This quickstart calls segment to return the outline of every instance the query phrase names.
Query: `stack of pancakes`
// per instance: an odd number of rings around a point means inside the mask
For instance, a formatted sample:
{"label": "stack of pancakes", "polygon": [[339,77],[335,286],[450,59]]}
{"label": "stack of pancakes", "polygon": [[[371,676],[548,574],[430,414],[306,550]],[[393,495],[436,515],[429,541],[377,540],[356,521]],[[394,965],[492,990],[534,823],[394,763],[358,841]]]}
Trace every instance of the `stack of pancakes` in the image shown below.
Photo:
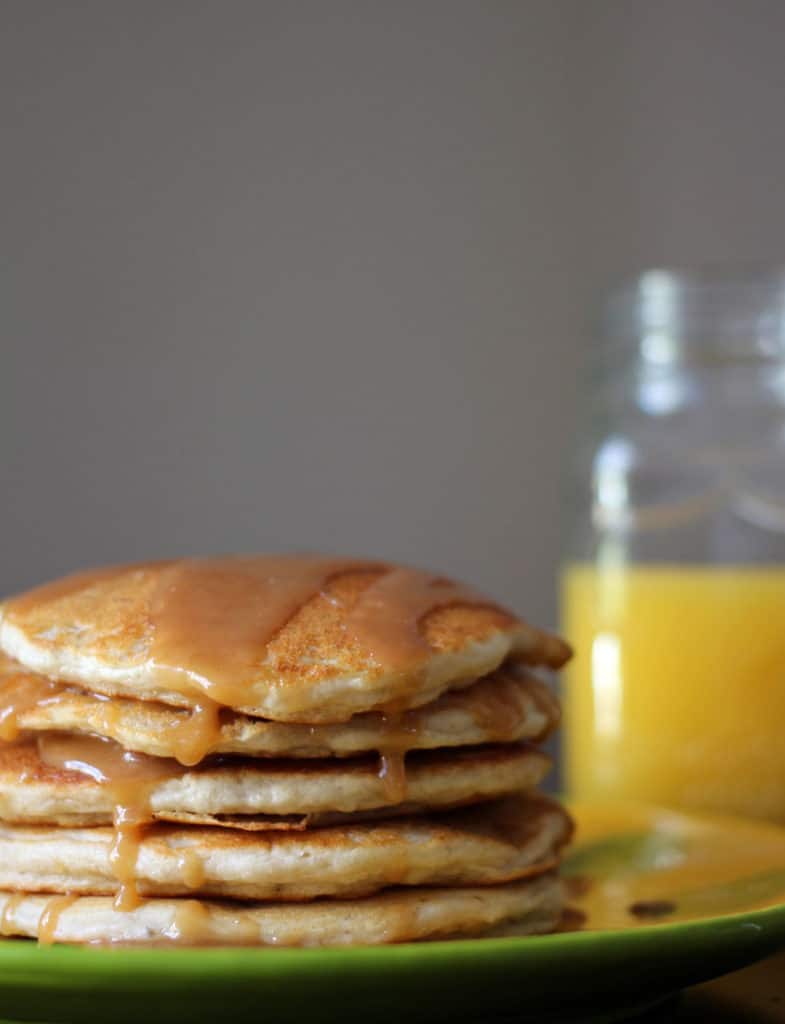
{"label": "stack of pancakes", "polygon": [[542,932],[557,925],[563,902],[556,869],[572,826],[562,808],[534,792],[550,765],[536,745],[558,724],[558,704],[531,667],[559,668],[570,654],[566,645],[463,586],[417,570],[358,560],[296,556],[180,560],[107,568],[65,578],[8,600],[0,609],[0,933],[62,942],[317,945],[378,943],[504,931]]}

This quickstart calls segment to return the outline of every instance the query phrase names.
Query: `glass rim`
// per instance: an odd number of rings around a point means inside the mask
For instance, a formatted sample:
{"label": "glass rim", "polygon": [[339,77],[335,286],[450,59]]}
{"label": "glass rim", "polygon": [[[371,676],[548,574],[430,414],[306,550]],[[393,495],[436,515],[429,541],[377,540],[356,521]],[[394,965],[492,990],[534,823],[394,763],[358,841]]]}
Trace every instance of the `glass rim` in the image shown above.
{"label": "glass rim", "polygon": [[643,367],[662,370],[687,364],[768,363],[785,361],[785,265],[748,264],[744,265],[708,265],[692,267],[651,268],[623,281],[611,290],[605,305],[603,322],[604,350],[607,355],[620,355],[624,352],[637,359]]}

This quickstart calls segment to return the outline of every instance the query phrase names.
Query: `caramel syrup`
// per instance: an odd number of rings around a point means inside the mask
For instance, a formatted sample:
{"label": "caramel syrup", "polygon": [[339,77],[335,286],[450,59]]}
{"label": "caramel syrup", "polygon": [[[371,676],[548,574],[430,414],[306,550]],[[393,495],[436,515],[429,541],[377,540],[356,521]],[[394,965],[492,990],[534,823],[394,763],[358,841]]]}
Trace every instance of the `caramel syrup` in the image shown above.
{"label": "caramel syrup", "polygon": [[382,783],[385,798],[390,805],[405,802],[408,789],[405,761],[406,754],[415,744],[413,738],[418,730],[417,719],[408,718],[398,707],[391,706],[378,717],[382,727],[382,739],[379,745],[379,764],[378,775]]}
{"label": "caramel syrup", "polygon": [[405,751],[399,750],[381,750],[380,754],[379,777],[383,784],[384,793],[388,803],[395,804],[403,802],[407,795],[407,779],[405,765]]}
{"label": "caramel syrup", "polygon": [[[76,689],[23,670],[16,662],[0,658],[0,741],[12,742],[18,738],[20,731],[20,721],[26,713],[45,706],[49,707],[72,700]],[[167,730],[173,755],[180,763],[189,767],[197,764],[212,751],[219,741],[221,729],[221,706],[204,696],[192,710],[182,713],[179,721]],[[99,694],[90,694],[92,699],[100,702],[100,731],[111,734],[117,730],[120,720],[119,701]]]}
{"label": "caramel syrup", "polygon": [[[149,608],[152,637],[150,652],[151,662],[183,688],[203,695],[193,713],[172,732],[177,760],[186,765],[197,764],[214,745],[220,729],[220,705],[240,707],[248,703],[248,687],[264,661],[270,641],[311,599],[325,592],[333,578],[357,571],[377,574],[345,616],[345,631],[377,664],[388,671],[413,673],[413,684],[431,649],[420,628],[423,618],[436,609],[453,605],[495,606],[469,587],[417,570],[358,560],[299,556],[192,559],[154,564],[160,575]],[[149,796],[157,783],[179,771],[175,761],[136,754],[98,737],[45,734],[39,738],[39,751],[46,764],[83,773],[110,790],[113,800],[115,837],[109,857],[120,885],[114,906],[129,911],[139,904],[135,867],[144,830],[152,820]],[[380,747],[379,773],[388,801],[398,804],[406,799],[405,753],[411,745],[399,708],[382,715],[386,733]],[[6,603],[7,613],[20,613],[125,572],[145,570],[150,565],[101,569],[55,582]],[[0,729],[13,737],[21,710],[58,694],[57,685],[46,682],[25,683],[17,696],[0,705]],[[197,901],[187,901],[178,909],[167,937],[197,945],[209,930],[209,912]],[[61,896],[46,906],[39,929],[42,942],[52,941],[60,915],[73,898]],[[185,884],[197,889],[204,881],[204,865],[192,851],[182,851],[180,861]],[[408,858],[404,852],[390,872],[390,885],[405,877]],[[486,713],[495,719],[507,710],[495,706]],[[115,713],[109,701],[106,711],[109,727]]]}
{"label": "caramel syrup", "polygon": [[40,917],[38,927],[38,940],[41,945],[50,945],[55,941],[56,931],[62,914],[79,898],[73,895],[55,896],[47,901]]}
{"label": "caramel syrup", "polygon": [[324,592],[331,579],[354,572],[373,572],[382,574],[363,591],[346,618],[346,631],[380,664],[390,670],[411,669],[431,651],[418,626],[424,616],[438,608],[456,604],[491,605],[472,589],[417,570],[391,567],[367,561],[303,556],[234,557],[181,560],[163,569],[151,602],[150,619],[154,630],[150,657],[161,669],[183,679],[190,689],[199,689],[219,704],[240,707],[248,703],[248,683],[265,659],[269,642],[311,599]]}
{"label": "caramel syrup", "polygon": [[321,592],[331,577],[357,569],[369,569],[369,563],[324,558],[260,556],[181,560],[163,570],[151,602],[150,616],[153,629],[151,656],[155,664],[224,705],[241,706],[248,701],[248,679],[264,660],[268,643],[306,603]]}
{"label": "caramel syrup", "polygon": [[0,740],[10,742],[17,740],[19,733],[19,719],[25,712],[43,704],[57,701],[65,690],[62,686],[43,677],[19,670],[13,663],[9,667],[3,666],[0,676]]}
{"label": "caramel syrup", "polygon": [[392,568],[369,586],[361,595],[348,617],[347,629],[376,660],[389,669],[410,668],[427,657],[431,649],[419,628],[420,621],[429,613],[439,608],[460,604],[488,606],[492,603],[467,586],[411,568]]}
{"label": "caramel syrup", "polygon": [[221,731],[221,705],[204,696],[187,717],[168,731],[173,755],[180,764],[191,767],[199,763],[213,751],[219,740]]}
{"label": "caramel syrup", "polygon": [[18,893],[8,897],[0,915],[0,936],[6,936],[14,933],[14,921],[16,913],[24,898],[24,893]]}
{"label": "caramel syrup", "polygon": [[127,751],[112,741],[92,736],[64,735],[53,733],[43,733],[38,736],[38,751],[42,761],[51,767],[82,773],[108,789],[114,805],[113,821],[114,837],[110,853],[110,862],[120,887],[115,900],[117,910],[130,910],[139,905],[140,899],[136,884],[136,865],[140,846],[147,826],[154,820],[149,801],[152,791],[159,782],[177,775],[182,770],[176,762]]}
{"label": "caramel syrup", "polygon": [[[163,934],[163,938],[176,945],[189,946],[203,946],[220,945],[220,939],[216,933],[209,907],[200,901],[193,899],[179,902],[173,916],[172,921]],[[231,917],[230,927],[233,945],[257,945],[259,941],[259,925],[247,914],[238,912]],[[216,923],[217,929],[224,925],[223,916],[228,910],[228,905],[223,905]]]}
{"label": "caramel syrup", "polygon": [[178,852],[178,865],[184,884],[189,888],[195,890],[200,888],[204,884],[206,875],[203,861],[197,852],[192,849],[185,849]]}
{"label": "caramel syrup", "polygon": [[391,671],[413,670],[426,659],[431,650],[419,627],[423,618],[436,609],[453,605],[499,607],[469,587],[423,571],[364,560],[292,555],[288,556],[231,556],[109,567],[79,573],[32,590],[5,602],[5,615],[10,619],[94,585],[129,573],[155,570],[158,575],[148,612],[152,635],[150,661],[183,689],[200,691],[219,704],[241,708],[248,700],[248,685],[266,657],[268,643],[311,599],[324,592],[331,580],[357,571],[376,574],[346,616],[346,631],[378,664]]}

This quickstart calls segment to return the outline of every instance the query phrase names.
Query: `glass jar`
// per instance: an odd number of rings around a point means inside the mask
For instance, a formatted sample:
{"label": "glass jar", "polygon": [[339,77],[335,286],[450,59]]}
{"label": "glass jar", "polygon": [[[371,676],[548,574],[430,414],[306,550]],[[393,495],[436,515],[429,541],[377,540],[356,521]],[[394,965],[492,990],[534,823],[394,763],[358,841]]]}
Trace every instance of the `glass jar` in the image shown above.
{"label": "glass jar", "polygon": [[568,787],[577,798],[631,798],[686,808],[720,810],[785,821],[785,269],[734,275],[659,270],[646,273],[613,296],[608,306],[604,341],[591,389],[589,420],[577,464],[576,527],[562,579],[563,627],[577,652],[565,680],[565,738]]}

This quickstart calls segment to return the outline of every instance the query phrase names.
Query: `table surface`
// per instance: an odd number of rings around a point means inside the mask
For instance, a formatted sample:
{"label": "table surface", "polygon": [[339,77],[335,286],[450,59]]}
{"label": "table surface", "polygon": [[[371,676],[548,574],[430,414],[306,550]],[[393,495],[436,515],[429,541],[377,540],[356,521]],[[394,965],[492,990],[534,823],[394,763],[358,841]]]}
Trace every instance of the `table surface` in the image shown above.
{"label": "table surface", "polygon": [[740,1024],[778,1024],[785,1021],[785,953],[781,953],[762,962],[709,983],[689,989],[670,1007],[659,1015],[659,1020],[665,1022],[734,1022]]}

